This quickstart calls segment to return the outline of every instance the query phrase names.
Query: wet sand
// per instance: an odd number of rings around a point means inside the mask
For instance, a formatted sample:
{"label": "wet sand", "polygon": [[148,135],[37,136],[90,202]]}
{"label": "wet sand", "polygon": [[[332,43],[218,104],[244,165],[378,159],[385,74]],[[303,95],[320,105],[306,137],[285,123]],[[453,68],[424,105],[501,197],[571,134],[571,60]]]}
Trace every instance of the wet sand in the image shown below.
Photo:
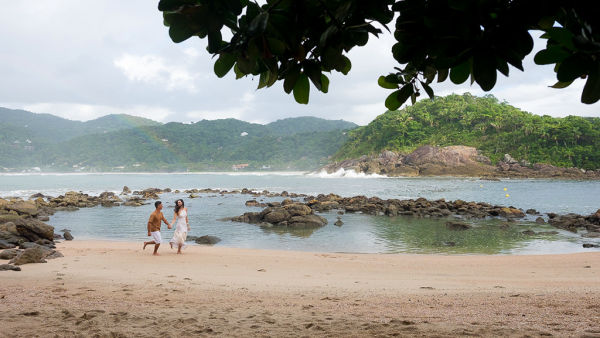
{"label": "wet sand", "polygon": [[405,255],[297,252],[190,246],[179,256],[164,243],[159,250],[160,256],[152,256],[152,246],[142,250],[142,243],[93,241],[73,241],[57,244],[58,249],[65,257],[52,260],[45,264],[25,264],[20,272],[8,271],[0,272],[0,337],[350,337],[454,337],[458,336],[503,337],[600,337],[600,252],[576,254],[525,256],[481,256]]}

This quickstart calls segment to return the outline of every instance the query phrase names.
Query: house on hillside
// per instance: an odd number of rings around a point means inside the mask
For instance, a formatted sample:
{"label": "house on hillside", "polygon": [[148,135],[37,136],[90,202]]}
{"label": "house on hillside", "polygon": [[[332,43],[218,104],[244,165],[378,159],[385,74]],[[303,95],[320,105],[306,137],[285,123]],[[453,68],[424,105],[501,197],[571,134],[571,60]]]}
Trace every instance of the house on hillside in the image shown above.
{"label": "house on hillside", "polygon": [[238,165],[233,165],[232,168],[234,170],[241,170],[249,166],[249,164],[240,164]]}
{"label": "house on hillside", "polygon": [[34,149],[34,146],[24,146],[24,150],[31,151],[35,150]]}

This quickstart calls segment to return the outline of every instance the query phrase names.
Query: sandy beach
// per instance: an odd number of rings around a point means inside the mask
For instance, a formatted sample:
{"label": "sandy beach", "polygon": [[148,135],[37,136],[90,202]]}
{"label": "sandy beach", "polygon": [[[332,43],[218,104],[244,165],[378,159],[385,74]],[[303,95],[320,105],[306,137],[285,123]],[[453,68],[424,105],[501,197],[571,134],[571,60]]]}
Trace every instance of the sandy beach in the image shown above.
{"label": "sandy beach", "polygon": [[164,243],[160,249],[161,256],[152,256],[152,247],[142,250],[142,243],[93,241],[74,241],[58,243],[57,248],[65,257],[52,260],[45,264],[25,264],[20,272],[8,271],[0,273],[0,337],[363,337],[418,337],[491,336],[514,337],[600,337],[600,263],[600,253],[527,256],[467,256],[322,253],[257,250],[199,246],[191,246],[179,256]]}

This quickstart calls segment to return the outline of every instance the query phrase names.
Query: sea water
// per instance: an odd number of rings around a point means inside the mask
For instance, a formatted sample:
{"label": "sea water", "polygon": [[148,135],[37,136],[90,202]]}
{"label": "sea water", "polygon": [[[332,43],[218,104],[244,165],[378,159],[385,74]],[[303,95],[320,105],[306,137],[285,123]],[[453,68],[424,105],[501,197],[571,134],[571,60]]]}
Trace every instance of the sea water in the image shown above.
{"label": "sea water", "polygon": [[[200,198],[188,198],[189,193],[162,193],[160,198],[164,205],[163,213],[170,222],[173,218],[173,206],[176,199],[183,198],[189,210],[190,236],[213,235],[223,240],[217,246],[282,250],[333,252],[378,253],[492,254],[532,254],[569,253],[596,250],[582,248],[583,243],[600,244],[600,240],[584,238],[579,234],[534,223],[535,215],[511,224],[509,229],[502,230],[500,219],[466,220],[475,227],[467,231],[448,231],[445,226],[446,219],[430,219],[365,215],[360,213],[339,215],[336,210],[319,214],[330,222],[322,228],[314,229],[263,228],[252,224],[219,221],[219,219],[263,209],[244,205],[253,196],[242,194],[199,194]],[[105,191],[120,193],[126,185],[133,191],[154,188],[178,190],[199,189],[239,190],[246,188],[256,191],[284,192],[313,195],[334,193],[344,197],[360,195],[385,199],[414,199],[419,198],[473,201],[539,211],[547,220],[545,213],[553,212],[558,214],[575,213],[588,215],[600,208],[600,181],[509,179],[498,181],[484,181],[472,178],[391,178],[375,175],[361,175],[350,172],[340,172],[333,174],[308,174],[296,172],[242,173],[125,174],[121,173],[91,174],[0,174],[0,197],[19,197],[26,198],[35,193],[56,197],[72,190],[96,196]],[[101,207],[85,208],[72,212],[58,212],[47,222],[58,230],[67,229],[79,240],[147,241],[146,223],[149,215],[154,209],[152,199],[149,205],[138,207]],[[556,235],[523,235],[525,229],[537,232],[558,231]],[[282,197],[256,197],[261,202],[281,201]],[[174,232],[163,225],[163,238],[169,239]],[[333,225],[339,216],[344,223],[341,227]]]}

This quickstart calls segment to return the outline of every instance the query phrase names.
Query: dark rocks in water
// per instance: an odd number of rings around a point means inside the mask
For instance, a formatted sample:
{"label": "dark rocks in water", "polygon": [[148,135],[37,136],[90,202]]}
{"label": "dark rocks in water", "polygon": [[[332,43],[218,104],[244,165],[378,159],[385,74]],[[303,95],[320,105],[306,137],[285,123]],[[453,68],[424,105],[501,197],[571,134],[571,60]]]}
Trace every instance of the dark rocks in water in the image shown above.
{"label": "dark rocks in water", "polygon": [[65,231],[63,235],[64,239],[68,241],[70,241],[74,239],[74,237],[72,236],[70,232],[66,231]]}
{"label": "dark rocks in water", "polygon": [[536,234],[545,235],[555,235],[560,233],[557,231],[542,231],[544,232],[539,232]]}
{"label": "dark rocks in water", "polygon": [[71,230],[64,228],[66,229],[59,230],[62,232],[70,232]]}
{"label": "dark rocks in water", "polygon": [[583,248],[600,248],[600,245],[593,244],[589,243],[584,243],[583,246]]}
{"label": "dark rocks in water", "polygon": [[37,218],[39,221],[46,222],[50,220],[51,219],[47,216],[38,216],[38,218]]}
{"label": "dark rocks in water", "polygon": [[124,195],[130,194],[133,192],[126,186],[124,186],[121,194]]}
{"label": "dark rocks in water", "polygon": [[535,223],[540,224],[544,224],[546,223],[544,219],[541,217],[537,217],[535,221]]}
{"label": "dark rocks in water", "polygon": [[446,227],[448,230],[455,231],[461,231],[465,230],[470,229],[473,227],[471,225],[461,222],[448,221],[447,223],[446,221]]}
{"label": "dark rocks in water", "polygon": [[1,265],[0,266],[0,271],[21,271],[21,269],[20,267],[7,264],[3,264]]}
{"label": "dark rocks in water", "polygon": [[334,222],[334,225],[338,226],[342,226],[344,223],[340,218],[339,216],[336,222]]}
{"label": "dark rocks in water", "polygon": [[534,209],[528,209],[525,212],[526,214],[535,215],[540,213],[538,212]]}
{"label": "dark rocks in water", "polygon": [[523,234],[528,235],[535,235],[536,233],[532,230],[526,230],[522,232]]}
{"label": "dark rocks in water", "polygon": [[500,179],[495,177],[490,177],[484,176],[479,178],[481,179],[479,180],[492,181],[500,181]]}
{"label": "dark rocks in water", "polygon": [[600,238],[600,233],[598,232],[590,232],[580,235],[585,238]]}
{"label": "dark rocks in water", "polygon": [[498,227],[502,230],[508,230],[510,227],[511,226],[507,223],[503,223]]}
{"label": "dark rocks in water", "polygon": [[213,236],[205,235],[195,239],[195,243],[200,244],[206,244],[213,245],[218,243],[222,240],[217,237]]}

